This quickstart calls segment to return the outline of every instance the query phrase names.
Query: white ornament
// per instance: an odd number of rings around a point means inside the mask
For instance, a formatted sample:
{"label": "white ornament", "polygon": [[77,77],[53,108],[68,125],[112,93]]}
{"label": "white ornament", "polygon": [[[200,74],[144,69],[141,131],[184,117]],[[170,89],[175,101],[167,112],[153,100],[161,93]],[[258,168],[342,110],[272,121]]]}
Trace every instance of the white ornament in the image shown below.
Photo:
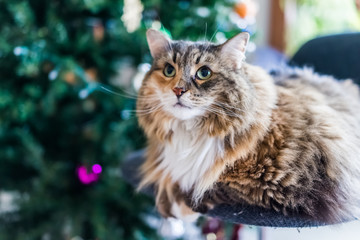
{"label": "white ornament", "polygon": [[140,0],[124,0],[124,3],[123,14],[121,18],[128,32],[131,33],[138,29],[140,26],[141,21],[142,17],[142,12],[144,8]]}

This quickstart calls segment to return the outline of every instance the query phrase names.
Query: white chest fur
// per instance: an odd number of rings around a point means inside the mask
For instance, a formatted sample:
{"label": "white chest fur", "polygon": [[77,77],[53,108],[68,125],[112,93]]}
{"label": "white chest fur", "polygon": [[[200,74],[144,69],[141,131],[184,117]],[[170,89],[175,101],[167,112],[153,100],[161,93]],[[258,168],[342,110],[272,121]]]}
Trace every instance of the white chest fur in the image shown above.
{"label": "white chest fur", "polygon": [[197,183],[207,170],[213,166],[215,159],[223,155],[223,142],[217,138],[211,137],[205,134],[200,134],[200,131],[189,122],[178,122],[174,123],[173,130],[172,141],[165,144],[164,150],[159,160],[161,161],[159,168],[161,168],[166,175],[170,175],[173,182],[178,182],[182,191],[188,191]]}

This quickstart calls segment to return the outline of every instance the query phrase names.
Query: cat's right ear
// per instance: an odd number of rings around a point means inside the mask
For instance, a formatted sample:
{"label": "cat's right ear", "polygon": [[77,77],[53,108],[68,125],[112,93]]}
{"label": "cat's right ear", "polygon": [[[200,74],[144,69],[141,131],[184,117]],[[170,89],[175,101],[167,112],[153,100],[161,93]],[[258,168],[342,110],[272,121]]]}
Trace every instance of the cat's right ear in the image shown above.
{"label": "cat's right ear", "polygon": [[235,67],[239,68],[241,66],[241,62],[245,59],[245,54],[247,43],[248,45],[250,35],[246,32],[241,32],[241,33],[230,39],[220,46],[221,46],[221,50],[222,54],[226,56],[229,59],[233,60],[234,64],[235,62]]}
{"label": "cat's right ear", "polygon": [[146,33],[148,45],[149,45],[150,51],[153,58],[158,58],[161,54],[170,49],[170,41],[165,35],[158,31],[153,29],[148,29]]}

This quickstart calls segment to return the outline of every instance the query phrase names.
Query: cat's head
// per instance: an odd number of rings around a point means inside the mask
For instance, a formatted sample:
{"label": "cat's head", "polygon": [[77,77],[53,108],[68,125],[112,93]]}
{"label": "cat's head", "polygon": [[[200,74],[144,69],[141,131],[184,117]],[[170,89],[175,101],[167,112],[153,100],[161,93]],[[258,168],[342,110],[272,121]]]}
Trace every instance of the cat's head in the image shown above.
{"label": "cat's head", "polygon": [[[172,41],[158,31],[151,29],[147,31],[147,39],[151,54],[154,60],[151,70],[144,79],[144,85],[152,90],[147,92],[148,101],[153,102],[152,108],[157,108],[166,112],[175,118],[185,120],[203,116],[207,113],[212,112],[219,112],[223,109],[231,110],[232,105],[231,101],[241,101],[241,97],[238,90],[240,87],[242,92],[246,91],[249,87],[239,76],[246,46],[249,38],[249,34],[245,32],[239,34],[221,45],[217,45],[207,42]],[[145,98],[144,93],[141,97]],[[236,92],[236,94],[230,94]]]}
{"label": "cat's head", "polygon": [[203,132],[211,136],[224,137],[249,132],[250,128],[261,129],[265,131],[270,120],[271,110],[275,105],[276,93],[273,81],[269,75],[261,69],[250,65],[243,62],[245,50],[250,35],[245,32],[239,34],[220,45],[207,42],[171,41],[160,32],[148,29],[147,38],[153,60],[152,67],[145,77],[138,96],[137,107],[139,122],[148,136],[156,136],[160,139],[166,139],[174,131],[172,123],[183,123],[190,127],[193,123]]}

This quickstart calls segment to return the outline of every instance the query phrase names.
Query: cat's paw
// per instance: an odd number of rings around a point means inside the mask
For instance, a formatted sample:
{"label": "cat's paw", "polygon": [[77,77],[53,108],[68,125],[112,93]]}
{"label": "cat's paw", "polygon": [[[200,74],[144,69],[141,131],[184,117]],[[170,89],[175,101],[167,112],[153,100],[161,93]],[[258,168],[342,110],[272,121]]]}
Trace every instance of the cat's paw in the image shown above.
{"label": "cat's paw", "polygon": [[200,217],[200,213],[196,212],[195,212],[190,208],[183,202],[177,203],[178,202],[173,202],[171,208],[171,214],[178,219],[188,222],[194,222]]}
{"label": "cat's paw", "polygon": [[167,195],[166,194],[162,194],[160,197],[160,198],[157,199],[156,204],[157,209],[161,216],[165,218],[174,217],[175,217],[172,213],[172,204],[168,199]]}
{"label": "cat's paw", "polygon": [[201,203],[203,204],[199,204],[192,207],[193,211],[198,212],[202,214],[206,214],[207,212],[215,207],[215,205],[211,203]]}

